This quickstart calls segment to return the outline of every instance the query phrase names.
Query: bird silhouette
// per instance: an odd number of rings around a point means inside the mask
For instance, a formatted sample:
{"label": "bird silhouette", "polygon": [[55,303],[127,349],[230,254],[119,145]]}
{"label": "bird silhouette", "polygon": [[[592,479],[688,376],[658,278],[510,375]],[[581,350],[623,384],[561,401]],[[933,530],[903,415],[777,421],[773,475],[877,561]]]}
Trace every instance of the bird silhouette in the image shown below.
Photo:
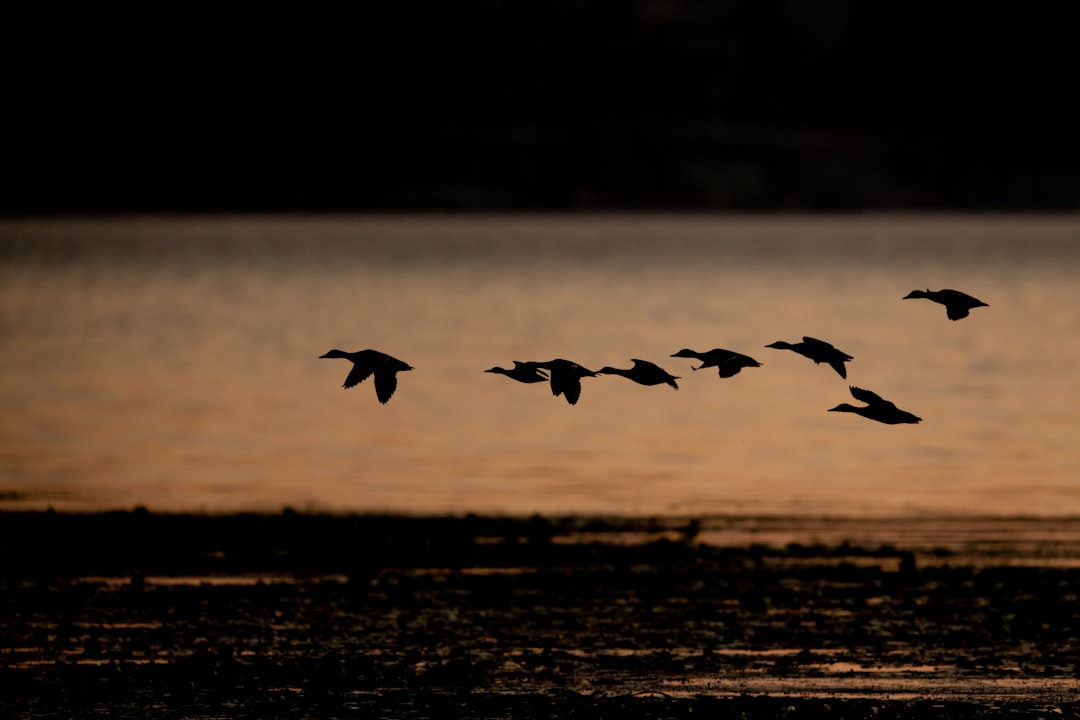
{"label": "bird silhouette", "polygon": [[945,306],[948,318],[954,321],[967,317],[971,309],[989,305],[963,292],[951,289],[945,289],[934,291],[928,290],[913,290],[902,299],[922,298],[931,300]]}
{"label": "bird silhouette", "polygon": [[535,362],[522,362],[514,360],[514,368],[509,369],[505,369],[501,367],[493,367],[483,372],[489,373],[502,374],[519,382],[528,383],[546,382],[550,379],[547,374],[540,370]]}
{"label": "bird silhouette", "polygon": [[594,377],[598,374],[574,362],[563,359],[555,359],[550,361],[534,363],[538,367],[548,370],[550,374],[550,386],[554,396],[563,395],[569,404],[575,405],[579,399],[581,390],[580,379],[584,377]]}
{"label": "bird silhouette", "polygon": [[770,348],[791,350],[812,360],[817,364],[827,363],[843,378],[847,377],[846,367],[844,363],[853,359],[853,357],[839,350],[829,343],[804,335],[801,342],[792,344],[784,341],[778,341],[765,346]]}
{"label": "bird silhouette", "polygon": [[347,352],[334,349],[319,357],[323,359],[330,358],[342,358],[353,362],[353,367],[346,378],[342,388],[349,389],[362,382],[374,373],[374,383],[377,397],[382,404],[386,404],[393,395],[397,386],[397,372],[414,370],[413,367],[387,354],[371,349],[367,349],[355,352]]}
{"label": "bird silhouette", "polygon": [[678,390],[676,380],[680,378],[670,374],[662,368],[651,362],[639,359],[632,359],[633,365],[630,369],[622,369],[606,366],[597,371],[597,374],[613,374],[620,375],[642,385],[651,386],[662,384],[666,384]]}
{"label": "bird silhouette", "polygon": [[746,355],[728,350],[716,348],[702,353],[685,348],[671,355],[671,357],[694,358],[703,361],[701,365],[691,369],[699,370],[711,367],[717,367],[720,378],[729,378],[739,373],[742,368],[749,367],[760,367],[761,363]]}
{"label": "bird silhouette", "polygon": [[912,424],[919,423],[921,419],[913,414],[898,408],[890,401],[885,400],[875,393],[858,387],[850,386],[849,390],[854,398],[867,404],[863,406],[854,406],[843,402],[828,411],[833,412],[851,412],[875,421],[887,424]]}

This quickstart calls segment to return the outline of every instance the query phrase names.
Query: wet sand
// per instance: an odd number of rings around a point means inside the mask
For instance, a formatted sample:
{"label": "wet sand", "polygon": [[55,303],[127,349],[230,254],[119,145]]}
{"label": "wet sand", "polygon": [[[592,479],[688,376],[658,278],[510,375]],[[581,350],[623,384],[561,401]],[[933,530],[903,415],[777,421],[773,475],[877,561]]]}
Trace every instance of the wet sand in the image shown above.
{"label": "wet sand", "polygon": [[707,517],[703,518],[528,518],[278,515],[162,515],[139,511],[85,515],[45,513],[0,513],[3,612],[0,618],[0,707],[11,717],[133,716],[368,717],[1080,717],[1080,519]]}

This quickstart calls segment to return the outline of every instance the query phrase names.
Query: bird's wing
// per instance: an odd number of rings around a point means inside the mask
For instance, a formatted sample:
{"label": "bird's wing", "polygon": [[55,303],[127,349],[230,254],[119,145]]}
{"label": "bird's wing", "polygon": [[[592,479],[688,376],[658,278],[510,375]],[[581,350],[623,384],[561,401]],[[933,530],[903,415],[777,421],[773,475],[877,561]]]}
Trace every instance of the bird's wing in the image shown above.
{"label": "bird's wing", "polygon": [[343,387],[347,389],[355,386],[368,378],[374,371],[377,365],[368,363],[354,363],[353,367],[345,380]]}
{"label": "bird's wing", "polygon": [[951,301],[955,300],[968,301],[972,301],[977,299],[964,292],[949,288],[945,288],[937,292],[943,301]]}
{"label": "bird's wing", "polygon": [[842,378],[846,379],[847,375],[846,367],[843,359],[835,358],[828,361],[828,363]]}
{"label": "bird's wing", "polygon": [[817,350],[828,350],[835,349],[834,346],[827,342],[823,341],[807,336],[803,336],[802,341],[809,347],[811,347]]}
{"label": "bird's wing", "polygon": [[375,371],[374,378],[375,389],[379,401],[384,404],[393,396],[397,386],[397,379],[396,370],[386,370]]}
{"label": "bird's wing", "polygon": [[646,360],[633,358],[632,361],[635,366],[644,368],[654,372],[665,373],[661,367],[656,364]]}
{"label": "bird's wing", "polygon": [[760,367],[761,363],[757,361],[753,358],[747,355],[739,353],[732,353],[731,360],[737,361],[745,367]]}
{"label": "bird's wing", "polygon": [[871,405],[878,404],[883,404],[887,402],[874,392],[850,385],[849,389],[852,396],[856,399]]}
{"label": "bird's wing", "polygon": [[[842,360],[851,360],[854,358],[829,343],[804,335],[803,340],[806,346],[806,350],[814,354],[820,355],[823,359],[829,356],[835,356],[836,360],[829,359],[830,364]],[[841,373],[842,377],[845,374]]]}
{"label": "bird's wing", "polygon": [[550,386],[553,396],[558,396],[564,393],[566,389],[566,375],[553,369],[550,372]]}
{"label": "bird's wing", "polygon": [[563,387],[563,393],[568,403],[572,405],[576,404],[580,396],[581,390],[580,380],[576,377],[571,377],[566,380]]}
{"label": "bird's wing", "polygon": [[724,378],[729,378],[739,373],[744,364],[739,361],[738,357],[733,356],[722,361],[717,364],[719,377]]}
{"label": "bird's wing", "polygon": [[954,303],[946,303],[946,307],[947,315],[950,320],[958,320],[968,316],[969,315],[969,311],[968,307]]}

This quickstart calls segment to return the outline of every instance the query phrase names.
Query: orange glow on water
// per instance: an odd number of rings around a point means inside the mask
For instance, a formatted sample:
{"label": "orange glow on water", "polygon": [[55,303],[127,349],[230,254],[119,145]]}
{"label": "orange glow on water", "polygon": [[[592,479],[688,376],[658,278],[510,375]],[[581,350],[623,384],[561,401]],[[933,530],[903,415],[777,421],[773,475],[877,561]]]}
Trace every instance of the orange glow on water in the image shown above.
{"label": "orange glow on water", "polygon": [[[77,221],[4,221],[0,236],[10,240],[0,268],[3,324],[0,490],[3,507],[124,508],[139,505],[162,510],[315,509],[426,512],[800,513],[887,514],[922,512],[1073,514],[1080,510],[1080,420],[1076,338],[1080,337],[1079,222],[1068,218],[742,218],[616,217],[376,218]],[[638,386],[618,376],[584,378],[581,402],[572,408],[545,388],[481,372],[489,366],[567,357],[593,369],[644,357],[680,376],[680,389]],[[347,361],[318,359],[327,349],[381,349],[413,365],[386,406],[378,405],[370,382],[342,391]],[[919,426],[887,426],[826,409],[851,400],[848,383],[872,389],[925,419]],[[852,355],[847,383],[826,366],[764,345],[804,335],[826,339]],[[736,349],[764,363],[725,380],[670,354],[683,347]],[[989,302],[958,323],[928,300],[900,300],[913,288],[957,287]],[[71,258],[47,258],[60,246]]]}

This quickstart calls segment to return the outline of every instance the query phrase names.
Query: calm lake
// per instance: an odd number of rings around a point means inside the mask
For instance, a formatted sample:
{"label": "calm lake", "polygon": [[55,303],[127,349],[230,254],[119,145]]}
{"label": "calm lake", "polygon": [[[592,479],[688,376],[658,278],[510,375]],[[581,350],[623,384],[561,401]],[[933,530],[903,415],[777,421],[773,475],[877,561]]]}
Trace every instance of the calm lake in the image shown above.
{"label": "calm lake", "polygon": [[[885,515],[941,513],[1080,515],[1080,218],[1072,216],[714,216],[642,215],[466,216],[164,217],[0,220],[0,508],[78,510],[146,508],[167,511],[307,510],[413,512],[679,514],[734,513]],[[580,402],[572,407],[542,384],[524,385],[482,370],[562,356],[592,369],[646,358],[680,377],[680,389],[639,386],[617,375],[585,379]],[[343,391],[348,361],[318,358],[329,349],[379,349],[411,364],[388,405],[378,404],[371,380]],[[852,400],[848,384],[870,389],[923,418],[919,425],[890,426],[827,409]],[[739,350],[764,363],[725,380],[671,354],[682,348]],[[846,382],[827,366],[765,345],[806,335],[827,340],[852,356]],[[900,299],[913,289],[960,289],[990,304],[953,323],[935,302]]]}

